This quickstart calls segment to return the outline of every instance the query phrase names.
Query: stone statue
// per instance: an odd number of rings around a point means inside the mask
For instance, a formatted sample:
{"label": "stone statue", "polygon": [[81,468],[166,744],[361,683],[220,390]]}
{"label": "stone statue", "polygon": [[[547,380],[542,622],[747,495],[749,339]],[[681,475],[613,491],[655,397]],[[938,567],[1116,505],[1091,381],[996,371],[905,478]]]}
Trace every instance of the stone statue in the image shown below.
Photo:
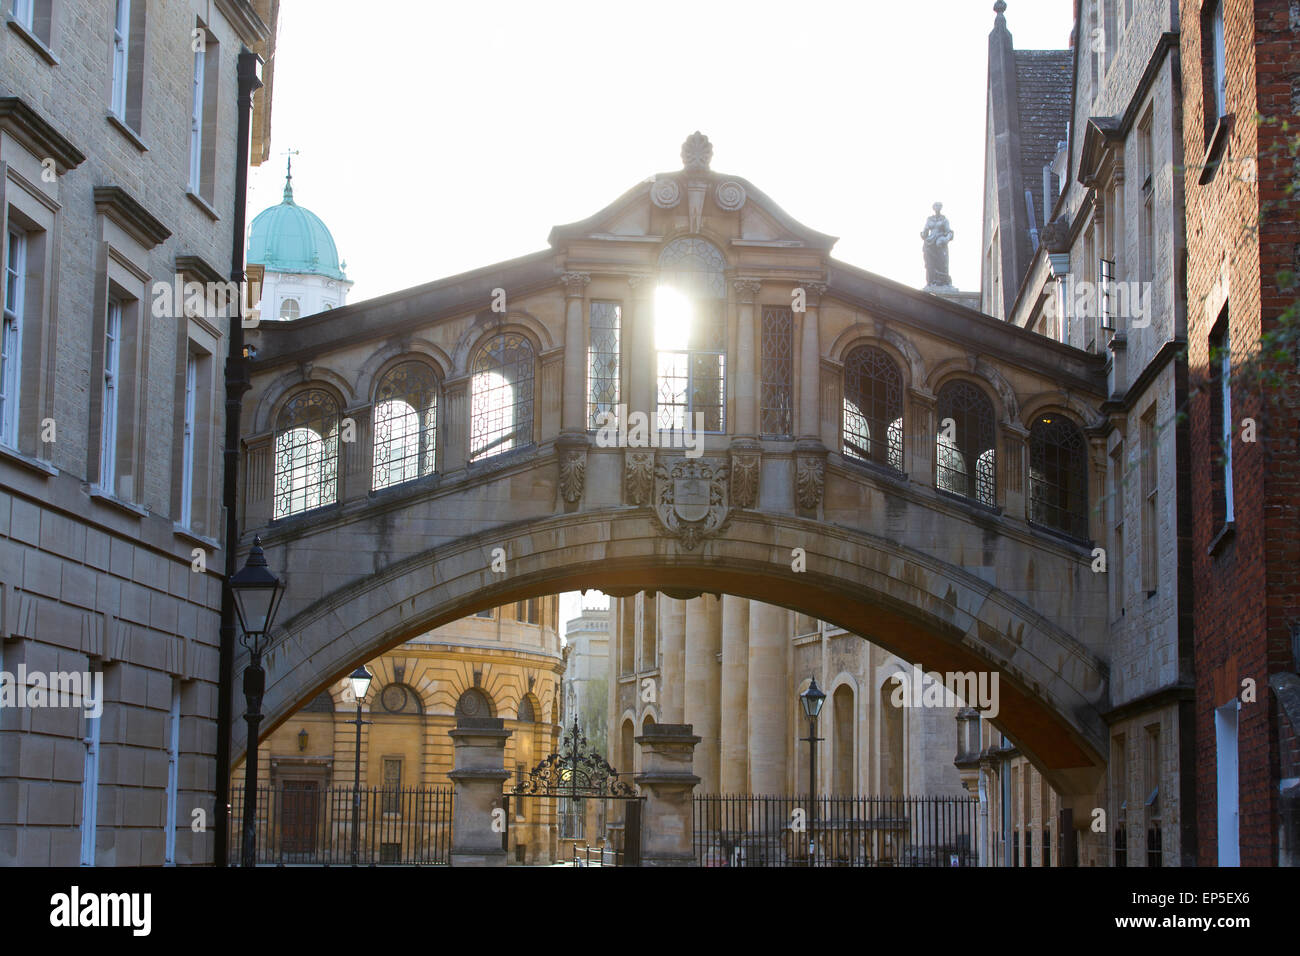
{"label": "stone statue", "polygon": [[947,218],[941,214],[942,203],[936,202],[933,206],[934,214],[928,218],[922,233],[924,258],[926,273],[926,288],[952,289],[951,278],[949,271],[949,258],[948,243],[955,237]]}

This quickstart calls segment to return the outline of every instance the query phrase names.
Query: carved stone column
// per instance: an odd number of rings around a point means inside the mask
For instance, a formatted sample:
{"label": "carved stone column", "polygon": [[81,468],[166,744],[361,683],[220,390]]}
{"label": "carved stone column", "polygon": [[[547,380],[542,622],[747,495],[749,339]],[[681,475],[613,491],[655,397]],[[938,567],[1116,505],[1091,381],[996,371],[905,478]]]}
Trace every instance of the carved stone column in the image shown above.
{"label": "carved stone column", "polygon": [[905,435],[911,446],[908,457],[908,475],[911,480],[925,486],[932,486],[934,473],[934,455],[937,442],[937,428],[934,418],[937,399],[935,395],[925,388],[912,387],[908,391],[910,419],[906,422]]}
{"label": "carved stone column", "polygon": [[735,394],[735,423],[734,434],[737,439],[755,439],[758,434],[759,375],[756,358],[755,309],[755,299],[761,288],[761,282],[754,279],[742,278],[734,280],[732,284],[738,307],[737,319]]}
{"label": "carved stone column", "polygon": [[748,689],[749,793],[772,794],[785,792],[788,730],[787,715],[792,704],[788,692],[788,646],[791,641],[788,613],[783,608],[751,600],[749,608],[749,676]]}
{"label": "carved stone column", "polygon": [[660,638],[662,651],[662,662],[660,694],[661,708],[660,719],[665,722],[681,722],[684,718],[685,682],[685,606],[686,602],[663,595],[660,599],[663,603]]}
{"label": "carved stone column", "polygon": [[503,782],[511,775],[504,767],[504,748],[511,731],[504,729],[504,719],[487,717],[459,717],[455,728],[448,732],[453,741],[455,769],[448,775],[454,785],[452,844],[450,854],[450,866],[506,866],[506,855],[499,830],[494,830],[494,810],[501,810]]}
{"label": "carved stone column", "polygon": [[703,595],[686,603],[685,652],[685,693],[684,712],[686,722],[697,729],[701,742],[696,758],[696,764],[705,792],[718,792],[718,766],[720,723],[721,670],[718,659],[721,648],[720,600],[710,595]]}
{"label": "carved stone column", "polygon": [[700,739],[689,724],[656,724],[634,740],[640,746],[642,771],[633,777],[645,796],[642,842],[642,866],[696,866],[692,845],[693,823],[693,790],[700,780],[693,772],[693,751]]}
{"label": "carved stone column", "polygon": [[652,429],[656,424],[656,360],[652,295],[654,286],[653,277],[646,273],[628,277],[632,293],[632,307],[629,311],[626,356],[628,392],[628,413],[638,411],[648,416]]}
{"label": "carved stone column", "polygon": [[742,793],[748,788],[748,734],[747,703],[749,676],[749,600],[725,594],[722,599],[722,648],[720,762],[720,790],[724,793]]}
{"label": "carved stone column", "polygon": [[566,435],[586,433],[585,398],[587,338],[584,321],[585,290],[590,281],[589,273],[565,272],[561,278],[565,291],[565,325],[563,390],[561,432]]}

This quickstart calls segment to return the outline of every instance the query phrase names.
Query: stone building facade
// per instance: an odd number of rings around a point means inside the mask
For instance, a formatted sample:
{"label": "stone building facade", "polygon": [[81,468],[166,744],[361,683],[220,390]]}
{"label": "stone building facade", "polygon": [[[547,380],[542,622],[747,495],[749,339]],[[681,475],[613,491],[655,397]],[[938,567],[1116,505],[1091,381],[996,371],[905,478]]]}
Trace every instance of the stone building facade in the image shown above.
{"label": "stone building facade", "polygon": [[[984,309],[1008,322],[1107,358],[1106,419],[1087,433],[1101,494],[1092,502],[1109,583],[1108,618],[1112,640],[1109,779],[1097,797],[1108,818],[1107,828],[1085,853],[1084,864],[1161,865],[1195,862],[1195,815],[1182,809],[1191,805],[1192,728],[1191,527],[1186,493],[1191,451],[1182,414],[1187,399],[1186,308],[1180,271],[1184,256],[1182,111],[1177,12],[1161,2],[1081,0],[1071,51],[1016,51],[999,0],[990,41],[990,94],[986,180]],[[1007,755],[999,735],[988,728],[983,745],[1038,793],[1035,771]]]}
{"label": "stone building facade", "polygon": [[[366,663],[374,679],[362,704],[360,781],[363,788],[394,792],[412,788],[449,787],[454,763],[452,740],[448,735],[458,716],[501,717],[510,733],[505,745],[505,766],[517,780],[557,748],[560,730],[560,689],[564,666],[557,629],[558,597],[547,596],[487,610],[416,637]],[[332,682],[260,743],[259,784],[273,791],[303,787],[320,796],[332,788],[350,793],[356,771],[356,700],[346,679]],[[519,802],[510,830],[510,858],[519,862],[548,863],[557,859],[555,806],[538,801]],[[232,792],[242,793],[245,777],[243,760],[234,767]],[[321,796],[317,801],[322,813],[331,805]]]}
{"label": "stone building facade", "polygon": [[[250,162],[266,159],[277,0],[156,3],[34,1],[6,5],[0,39],[0,207],[4,220],[5,291],[2,426],[0,436],[0,668],[27,695],[51,676],[89,674],[103,685],[102,712],[80,700],[65,706],[0,706],[0,863],[37,865],[206,863],[211,861],[222,551],[220,460],[228,321],[208,283],[224,283],[243,238],[231,234],[237,203],[238,64],[242,47],[261,55],[263,87],[254,94]],[[196,300],[177,310],[178,282],[201,282]],[[199,818],[210,824],[204,833],[190,827]]]}
{"label": "stone building facade", "polygon": [[1196,788],[1200,865],[1297,865],[1300,861],[1300,593],[1295,505],[1300,493],[1296,375],[1293,361],[1259,363],[1262,336],[1270,336],[1266,352],[1295,350],[1300,253],[1294,157],[1295,117],[1300,110],[1300,10],[1283,0],[1185,0],[1179,6],[1183,130],[1182,185],[1187,207],[1187,344],[1193,388],[1189,398],[1196,633],[1196,763],[1189,782]]}
{"label": "stone building facade", "polygon": [[644,593],[614,600],[610,694],[611,759],[617,768],[641,769],[634,738],[655,723],[690,723],[701,740],[694,750],[694,772],[701,780],[696,792],[707,794],[806,794],[809,784],[808,727],[799,698],[814,676],[827,696],[817,728],[820,738],[816,785],[820,794],[892,796],[962,794],[961,778],[953,765],[957,707],[897,707],[895,674],[913,675],[911,664],[854,634],[784,608],[726,595],[678,599],[665,594]]}
{"label": "stone building facade", "polygon": [[609,757],[608,715],[607,711],[610,652],[609,640],[612,611],[609,607],[585,606],[585,601],[581,613],[565,623],[566,664],[564,680],[564,720],[567,728],[577,719],[582,732],[597,752]]}

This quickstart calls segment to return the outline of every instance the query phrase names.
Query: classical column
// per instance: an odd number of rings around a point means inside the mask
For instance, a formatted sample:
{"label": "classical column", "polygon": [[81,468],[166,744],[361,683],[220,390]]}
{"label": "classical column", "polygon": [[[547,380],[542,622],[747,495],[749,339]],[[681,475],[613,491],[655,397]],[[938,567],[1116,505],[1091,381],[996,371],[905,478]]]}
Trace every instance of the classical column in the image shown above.
{"label": "classical column", "polygon": [[1003,451],[1001,458],[996,463],[1002,493],[1000,502],[1006,515],[1024,520],[1029,517],[1027,509],[1028,497],[1026,492],[1025,481],[1028,462],[1028,430],[1018,423],[1000,425],[999,429]]}
{"label": "classical column", "polygon": [[577,272],[565,272],[561,279],[565,289],[565,328],[563,389],[561,431],[567,434],[586,434],[585,400],[587,339],[584,322],[584,302],[585,290],[590,280],[589,274]]}
{"label": "classical column", "polygon": [[735,378],[735,425],[733,432],[736,438],[756,438],[758,434],[759,371],[755,351],[755,299],[761,288],[761,281],[741,278],[733,281],[738,307]]}
{"label": "classical column", "polygon": [[695,755],[695,766],[706,794],[718,792],[719,777],[720,689],[720,667],[718,659],[721,638],[720,603],[716,597],[705,595],[686,603],[685,646],[685,697],[684,706],[685,722],[693,726],[701,741]]}
{"label": "classical column", "polygon": [[468,460],[469,430],[468,392],[470,383],[468,376],[445,382],[443,388],[443,404],[446,408],[438,411],[440,424],[445,422],[442,428],[443,445],[439,452],[441,473],[445,475],[464,468]]}
{"label": "classical column", "polygon": [[663,604],[660,619],[660,639],[662,651],[662,663],[659,693],[661,704],[660,721],[666,723],[679,723],[683,721],[685,692],[685,602],[662,595],[657,603]]}
{"label": "classical column", "polygon": [[800,286],[804,289],[806,310],[804,314],[801,339],[799,394],[800,403],[798,436],[799,440],[821,444],[820,403],[820,372],[821,352],[819,322],[819,311],[820,299],[827,289],[825,283],[805,282]]}
{"label": "classical column", "polygon": [[696,866],[692,846],[693,824],[693,790],[700,780],[693,772],[693,749],[700,740],[689,724],[656,724],[634,740],[640,746],[642,769],[633,779],[645,796],[642,841],[642,866]]}
{"label": "classical column", "polygon": [[497,819],[504,819],[503,813],[493,813],[501,808],[503,783],[511,775],[504,767],[504,745],[511,732],[504,729],[504,719],[487,717],[459,717],[455,728],[448,732],[454,743],[454,770],[448,775],[454,785],[452,843],[449,862],[453,866],[506,866],[506,852],[502,845],[501,833],[492,826]]}
{"label": "classical column", "polygon": [[720,745],[720,790],[724,793],[744,793],[748,786],[748,719],[747,714],[749,674],[749,600],[724,594],[721,604],[722,649]]}
{"label": "classical column", "polygon": [[749,648],[748,727],[750,792],[760,794],[785,793],[788,735],[787,716],[793,703],[788,698],[787,653],[791,638],[788,615],[785,609],[751,600],[749,608]]}
{"label": "classical column", "polygon": [[656,361],[652,296],[654,285],[652,276],[638,273],[627,278],[632,292],[632,308],[628,310],[627,335],[624,353],[626,358],[628,394],[627,398],[628,412],[642,412],[649,417],[653,427],[656,411]]}

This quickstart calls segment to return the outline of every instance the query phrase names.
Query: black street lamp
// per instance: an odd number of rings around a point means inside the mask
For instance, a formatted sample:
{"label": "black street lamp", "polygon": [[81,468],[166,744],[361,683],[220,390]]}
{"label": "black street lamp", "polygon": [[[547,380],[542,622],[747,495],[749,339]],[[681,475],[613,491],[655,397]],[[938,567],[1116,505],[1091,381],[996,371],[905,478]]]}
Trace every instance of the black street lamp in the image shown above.
{"label": "black street lamp", "polygon": [[804,738],[810,745],[809,784],[809,792],[811,807],[809,818],[809,849],[808,866],[814,865],[816,844],[815,828],[816,822],[817,800],[815,793],[817,744],[822,738],[817,737],[816,732],[817,718],[827,695],[818,688],[814,676],[809,686],[800,696],[802,707],[809,721],[809,736]]}
{"label": "black street lamp", "polygon": [[244,817],[244,832],[241,855],[241,865],[247,867],[255,866],[256,805],[258,766],[258,731],[262,716],[260,712],[266,677],[260,661],[284,590],[284,583],[269,569],[258,535],[254,541],[244,566],[228,580],[242,634],[241,642],[251,656],[244,673],[243,686],[246,699],[247,747]]}
{"label": "black street lamp", "polygon": [[348,722],[356,725],[356,742],[354,770],[353,806],[351,849],[351,861],[354,866],[358,864],[359,848],[360,794],[361,727],[372,722],[362,719],[362,702],[368,691],[373,676],[363,663],[348,677],[356,702],[356,719]]}

